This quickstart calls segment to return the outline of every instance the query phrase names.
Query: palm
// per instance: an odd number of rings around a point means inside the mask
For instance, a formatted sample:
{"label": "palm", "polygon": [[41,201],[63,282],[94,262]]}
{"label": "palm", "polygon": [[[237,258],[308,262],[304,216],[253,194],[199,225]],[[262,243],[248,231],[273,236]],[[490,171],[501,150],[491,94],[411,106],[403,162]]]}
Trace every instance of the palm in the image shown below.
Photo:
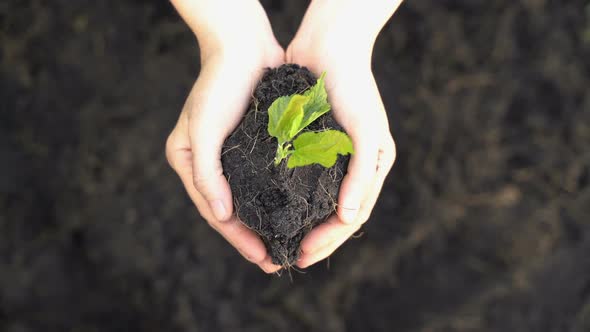
{"label": "palm", "polygon": [[374,79],[370,69],[370,62],[352,53],[337,47],[323,48],[316,47],[317,52],[300,51],[311,49],[307,47],[299,47],[295,41],[287,52],[287,61],[296,63],[306,66],[316,74],[326,71],[326,86],[335,117],[351,137],[355,148],[355,153],[351,160],[347,174],[343,181],[339,195],[337,212],[324,223],[312,230],[303,240],[301,246],[302,254],[298,264],[302,268],[313,264],[331,254],[361,227],[368,218],[375,203],[385,178],[395,158],[395,146],[389,130],[387,117]]}
{"label": "palm", "polygon": [[306,66],[317,75],[327,70],[326,85],[336,119],[351,136],[355,151],[340,190],[337,214],[308,234],[301,246],[303,253],[298,263],[300,267],[308,266],[328,256],[367,220],[395,157],[395,147],[388,128],[387,119],[370,67],[371,40],[375,39],[377,29],[393,12],[401,1],[382,1],[374,3],[375,8],[384,8],[364,29],[350,24],[351,18],[358,19],[357,3],[353,1],[337,2],[312,2],[297,35],[286,53],[277,43],[263,8],[258,1],[240,1],[231,4],[240,15],[228,17],[224,3],[220,1],[172,0],[175,6],[197,36],[201,50],[202,67],[199,77],[192,89],[175,128],[169,136],[166,151],[168,160],[180,177],[187,191],[204,219],[223,236],[248,260],[258,265],[267,272],[273,272],[281,268],[272,264],[261,239],[241,223],[233,213],[233,202],[230,187],[224,176],[221,161],[221,149],[225,139],[237,126],[250,100],[250,95],[266,67],[278,67],[286,61]]}
{"label": "palm", "polygon": [[191,90],[176,126],[167,141],[167,156],[170,163],[180,177],[189,195],[204,219],[241,253],[248,260],[258,265],[268,273],[277,271],[280,267],[273,265],[260,238],[240,222],[233,214],[231,191],[220,164],[221,148],[226,137],[235,129],[248,106],[250,95],[266,67],[279,67],[284,61],[284,51],[272,38],[268,38],[269,42],[253,48],[258,53],[241,54],[223,52],[206,57],[197,80]]}

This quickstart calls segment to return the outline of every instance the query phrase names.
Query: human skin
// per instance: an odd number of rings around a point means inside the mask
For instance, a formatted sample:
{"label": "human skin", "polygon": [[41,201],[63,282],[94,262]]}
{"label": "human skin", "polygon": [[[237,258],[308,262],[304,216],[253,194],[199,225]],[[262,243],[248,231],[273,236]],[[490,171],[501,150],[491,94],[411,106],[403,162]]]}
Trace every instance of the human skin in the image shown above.
{"label": "human skin", "polygon": [[306,66],[317,75],[326,71],[326,86],[334,117],[351,137],[355,151],[351,158],[347,172],[343,180],[339,194],[337,213],[311,231],[301,242],[301,255],[297,263],[300,268],[305,268],[329,256],[350,237],[367,221],[376,202],[386,177],[394,162],[396,155],[395,144],[389,129],[387,115],[371,69],[371,59],[373,47],[378,34],[384,25],[403,1],[381,0],[364,1],[352,0],[314,0],[311,4],[295,37],[286,51],[286,61]]}
{"label": "human skin", "polygon": [[278,271],[281,267],[273,264],[259,236],[244,226],[233,213],[231,190],[224,176],[221,161],[221,149],[224,141],[239,123],[247,107],[253,91],[265,68],[279,66],[286,62],[307,66],[316,76],[325,70],[328,93],[335,117],[352,138],[355,150],[340,190],[337,213],[307,235],[301,243],[302,254],[296,265],[303,268],[311,265],[328,256],[361,227],[368,218],[374,206],[386,176],[395,160],[395,146],[388,127],[387,117],[371,69],[371,56],[373,45],[379,31],[402,1],[374,0],[370,2],[347,0],[313,0],[296,35],[286,53],[276,41],[264,10],[257,0],[223,1],[191,0],[172,0],[173,4],[198,39],[201,57],[201,72],[189,95],[176,125],[167,141],[166,152],[169,163],[179,176],[202,217],[247,259],[269,274]]}
{"label": "human skin", "polygon": [[174,6],[194,33],[199,43],[201,59],[201,70],[181,112],[178,122],[167,140],[166,154],[171,167],[176,171],[189,195],[202,217],[247,259],[269,274],[281,268],[273,264],[260,237],[242,224],[233,213],[233,206],[230,186],[224,176],[221,161],[221,151],[224,140],[238,124],[246,110],[253,91],[265,68],[280,66],[285,60],[284,51],[274,37],[267,16],[257,0],[223,1],[194,0],[171,0]]}

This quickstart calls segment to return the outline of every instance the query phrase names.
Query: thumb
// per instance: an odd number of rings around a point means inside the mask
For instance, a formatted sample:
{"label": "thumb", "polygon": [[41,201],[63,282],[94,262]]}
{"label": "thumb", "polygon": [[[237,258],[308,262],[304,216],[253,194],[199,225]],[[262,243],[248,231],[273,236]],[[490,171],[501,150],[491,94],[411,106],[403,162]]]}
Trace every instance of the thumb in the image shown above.
{"label": "thumb", "polygon": [[[246,84],[238,79],[229,81],[226,77],[232,77],[231,72],[232,67],[220,66],[214,62],[203,67],[185,106],[188,120],[188,136],[190,141],[192,156],[192,181],[196,190],[201,194],[206,201],[214,218],[218,221],[225,221],[231,218],[233,211],[231,190],[228,182],[224,176],[221,161],[221,152],[224,141],[231,129],[235,127],[241,118],[241,110],[248,101],[249,91]],[[226,91],[245,91],[241,94],[228,96]]]}
{"label": "thumb", "polygon": [[249,66],[241,68],[239,63],[225,63],[223,58],[212,58],[201,69],[199,76],[185,106],[189,123],[188,130],[192,154],[192,170],[194,187],[203,197],[207,202],[214,217],[219,221],[226,221],[232,216],[233,208],[231,190],[228,182],[224,176],[221,161],[221,153],[224,140],[239,123],[248,104],[251,92],[257,82],[256,78],[260,73],[259,69]]}
{"label": "thumb", "polygon": [[210,209],[214,217],[219,221],[225,221],[229,219],[233,212],[231,189],[228,182],[223,174],[223,170],[221,162],[221,152],[224,136],[219,130],[215,130],[220,126],[209,126],[209,128],[200,128],[198,126],[190,126],[191,136],[191,141],[193,177],[193,183],[196,189],[203,197],[207,202]]}
{"label": "thumb", "polygon": [[[211,84],[212,80],[206,79],[207,73],[203,73],[197,82],[193,95],[187,103],[190,108],[188,112],[189,116],[188,135],[190,141],[192,156],[192,179],[194,187],[206,201],[213,215],[217,221],[226,221],[232,216],[233,208],[231,190],[228,182],[224,176],[221,160],[221,152],[223,143],[229,128],[234,126],[235,117],[230,114],[232,109],[221,96],[219,87],[224,84]],[[208,83],[205,87],[199,86],[204,80]],[[233,101],[229,101],[235,104],[240,104]]]}
{"label": "thumb", "polygon": [[[351,157],[347,172],[341,184],[339,195],[337,213],[341,221],[346,224],[352,224],[358,222],[363,208],[362,204],[370,190],[372,186],[376,172],[379,148],[379,134],[376,129],[381,120],[379,116],[383,107],[377,87],[369,71],[369,75],[362,73],[354,75],[352,80],[338,80],[338,82],[356,82],[352,84],[344,83],[334,87],[332,97],[336,120],[339,121],[351,138],[354,146],[354,153]],[[366,112],[358,112],[365,108]]]}
{"label": "thumb", "polygon": [[378,152],[378,148],[371,139],[366,137],[372,134],[369,130],[362,135],[357,135],[351,134],[355,148],[355,152],[352,156],[349,164],[347,173],[343,179],[340,190],[337,214],[345,224],[352,224],[356,222],[361,208],[361,204],[369,190],[371,184],[375,175]]}

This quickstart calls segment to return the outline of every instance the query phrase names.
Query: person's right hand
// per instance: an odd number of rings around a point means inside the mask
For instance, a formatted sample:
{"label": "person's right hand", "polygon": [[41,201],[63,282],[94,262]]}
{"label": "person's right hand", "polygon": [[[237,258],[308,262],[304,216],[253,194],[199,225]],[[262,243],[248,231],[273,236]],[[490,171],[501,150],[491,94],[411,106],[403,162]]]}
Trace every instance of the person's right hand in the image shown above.
{"label": "person's right hand", "polygon": [[276,41],[265,13],[258,1],[249,0],[233,1],[231,11],[223,7],[220,1],[186,0],[172,0],[174,5],[198,38],[201,54],[201,72],[188,97],[175,127],[169,137],[166,146],[167,159],[182,181],[186,190],[203,218],[246,258],[269,274],[281,268],[273,264],[260,237],[241,223],[233,213],[233,203],[230,186],[223,174],[221,162],[221,151],[224,141],[239,123],[249,103],[251,95],[265,68],[280,66],[284,61],[284,51]]}

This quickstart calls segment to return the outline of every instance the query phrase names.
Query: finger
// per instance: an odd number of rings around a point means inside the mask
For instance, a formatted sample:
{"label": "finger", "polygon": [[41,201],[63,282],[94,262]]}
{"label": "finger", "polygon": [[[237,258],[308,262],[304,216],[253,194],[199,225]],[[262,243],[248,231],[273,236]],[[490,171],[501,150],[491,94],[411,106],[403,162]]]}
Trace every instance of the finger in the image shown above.
{"label": "finger", "polygon": [[[249,261],[255,264],[259,264],[264,261],[267,256],[266,248],[258,235],[244,225],[237,217],[233,216],[227,222],[220,222],[211,217],[205,219],[210,223],[208,224],[219,233]],[[201,212],[203,205],[204,207],[207,203],[204,198],[194,189],[190,189],[189,194],[199,209]],[[185,186],[191,186],[190,178],[187,177]]]}
{"label": "finger", "polygon": [[[351,224],[356,222],[361,205],[371,187],[376,171],[380,134],[378,128],[382,127],[383,107],[378,90],[372,75],[362,72],[352,76],[355,80],[338,80],[332,85],[331,98],[336,118],[350,136],[353,142],[354,152],[351,157],[346,175],[343,179],[339,194],[337,213],[343,223]],[[346,82],[356,82],[352,85]]]}
{"label": "finger", "polygon": [[378,148],[374,139],[370,137],[371,129],[360,135],[351,134],[355,151],[350,160],[347,173],[343,179],[339,193],[337,213],[341,221],[346,224],[352,224],[356,222],[362,202],[370,188],[376,171],[376,165],[378,153]]}
{"label": "finger", "polygon": [[210,208],[201,195],[195,188],[192,180],[193,176],[193,155],[190,140],[188,134],[188,117],[187,112],[183,111],[176,126],[170,135],[167,142],[166,152],[167,158],[171,166],[179,176],[184,186],[192,200],[195,204],[203,218],[209,221],[215,219]]}
{"label": "finger", "polygon": [[192,172],[192,155],[190,155],[190,142],[186,134],[187,130],[187,119],[186,114],[182,112],[175,127],[169,136],[166,142],[166,157],[170,167],[176,171],[178,175],[187,172]]}
{"label": "finger", "polygon": [[389,134],[385,141],[384,147],[379,153],[379,159],[376,174],[372,182],[372,188],[370,192],[363,202],[359,215],[359,219],[354,225],[344,225],[336,220],[332,219],[317,227],[306,237],[302,243],[302,255],[298,263],[299,267],[307,267],[327,257],[343,243],[353,234],[357,231],[361,224],[366,222],[376,202],[385,179],[395,160],[395,146]]}
{"label": "finger", "polygon": [[360,209],[357,223],[363,224],[368,220],[373,209],[376,203],[383,186],[385,179],[392,167],[396,157],[396,151],[394,142],[388,132],[387,136],[384,140],[384,143],[378,154],[378,160],[376,168],[376,174],[373,181],[373,184],[363,202]]}
{"label": "finger", "polygon": [[314,254],[342,237],[351,232],[358,229],[359,225],[351,224],[343,224],[337,216],[333,215],[325,222],[312,229],[310,233],[305,236],[301,243],[300,247],[302,256]]}
{"label": "finger", "polygon": [[266,249],[258,235],[248,228],[236,217],[233,215],[231,219],[223,223],[214,221],[208,223],[219,233],[249,261],[256,264],[260,264],[266,259],[267,255]]}
{"label": "finger", "polygon": [[277,265],[273,263],[272,264],[272,260],[270,256],[267,256],[263,261],[258,264],[258,265],[265,273],[269,274],[274,273],[282,269],[282,266]]}
{"label": "finger", "polygon": [[[232,73],[218,66],[206,66],[202,70],[196,83],[186,103],[184,111],[189,119],[187,134],[190,139],[190,145],[192,153],[192,164],[193,184],[197,191],[203,196],[213,215],[219,221],[227,221],[233,213],[233,205],[230,186],[223,174],[223,170],[221,162],[221,153],[223,142],[227,136],[240,120],[241,116],[237,115],[245,110],[248,102],[251,83],[243,80],[251,80],[250,76],[233,80],[221,79],[225,77],[232,77]],[[227,91],[232,91],[231,95]]]}
{"label": "finger", "polygon": [[208,203],[204,197],[192,186],[192,174],[188,173],[179,174],[184,185],[190,197],[205,220],[217,231],[249,261],[256,264],[260,264],[265,259],[267,255],[266,249],[259,236],[245,226],[237,217],[233,216],[226,222],[220,222],[213,216],[211,211],[208,207]]}
{"label": "finger", "polygon": [[309,266],[319,260],[323,259],[350,237],[359,227],[359,225],[367,221],[374,206],[378,198],[385,179],[394,162],[396,154],[394,142],[387,130],[387,134],[383,141],[383,148],[379,150],[377,166],[371,184],[369,192],[364,199],[360,209],[358,218],[355,223],[351,225],[343,224],[333,217],[329,219],[326,223],[320,225],[313,229],[304,239],[301,244],[302,254],[301,260],[303,265]]}
{"label": "finger", "polygon": [[[192,183],[197,191],[199,192],[207,203],[215,219],[220,222],[228,220],[232,216],[233,210],[233,206],[230,186],[223,174],[223,170],[220,158],[222,142],[216,141],[212,141],[205,143],[203,134],[194,135],[195,144],[192,153],[193,171]],[[202,143],[195,143],[198,141]]]}
{"label": "finger", "polygon": [[361,225],[354,225],[354,227],[350,227],[342,230],[337,235],[324,245],[319,247],[316,251],[309,253],[303,253],[300,258],[297,262],[297,266],[301,268],[305,268],[310,266],[328,257],[353,235],[353,234],[357,232]]}
{"label": "finger", "polygon": [[167,157],[172,167],[178,174],[189,196],[205,220],[215,229],[248,260],[258,265],[265,260],[267,256],[266,249],[259,236],[242,224],[236,217],[232,217],[228,222],[220,222],[213,216],[206,200],[196,189],[193,185],[192,166],[192,162],[193,158],[190,149],[185,147],[189,144],[182,138],[186,135],[178,135],[178,129],[184,125],[180,123],[170,136],[167,145]]}

